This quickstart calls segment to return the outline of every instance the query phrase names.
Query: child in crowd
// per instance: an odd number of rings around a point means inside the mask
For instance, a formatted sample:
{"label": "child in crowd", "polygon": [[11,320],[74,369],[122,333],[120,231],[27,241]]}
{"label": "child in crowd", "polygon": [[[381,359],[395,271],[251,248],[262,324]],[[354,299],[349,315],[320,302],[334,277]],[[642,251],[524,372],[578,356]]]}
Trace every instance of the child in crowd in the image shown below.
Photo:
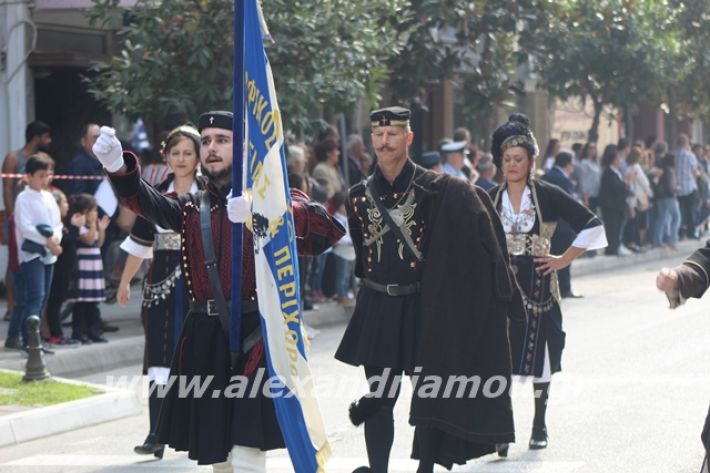
{"label": "child in crowd", "polygon": [[99,220],[96,199],[88,194],[80,194],[77,198],[77,209],[87,209],[79,212],[86,214],[86,225],[79,230],[77,246],[77,269],[75,279],[73,315],[72,327],[73,331],[72,338],[78,340],[84,344],[94,342],[103,343],[109,341],[101,335],[99,328],[98,303],[105,300],[105,282],[100,248],[104,241],[106,229],[110,223],[110,219],[106,215]]}
{"label": "child in crowd", "polygon": [[16,240],[19,246],[18,255],[20,266],[15,290],[18,298],[8,332],[8,338],[5,344],[6,348],[23,348],[29,344],[29,332],[26,320],[31,315],[41,315],[46,302],[53,275],[54,264],[62,250],[60,244],[62,236],[62,227],[60,211],[55,199],[47,189],[52,173],[50,161],[42,156],[34,155],[28,159],[25,169],[27,174],[27,186],[17,197],[14,210]]}
{"label": "child in crowd", "polygon": [[69,203],[63,192],[55,188],[52,192],[58,203],[63,223],[63,236],[61,244],[62,250],[55,265],[55,272],[68,277],[53,277],[48,300],[46,314],[50,336],[48,342],[53,345],[76,345],[80,340],[64,337],[61,325],[61,306],[66,299],[71,279],[68,275],[72,274],[76,266],[77,253],[76,247],[80,229],[86,225],[86,214],[90,208],[83,208],[82,203],[85,207],[87,200],[75,197]]}
{"label": "child in crowd", "polygon": [[343,191],[335,194],[332,198],[332,204],[335,211],[334,217],[346,230],[345,235],[333,246],[333,252],[335,260],[336,288],[336,298],[339,303],[346,306],[354,306],[355,302],[352,291],[353,285],[355,252],[352,240],[349,233],[346,207],[347,191]]}

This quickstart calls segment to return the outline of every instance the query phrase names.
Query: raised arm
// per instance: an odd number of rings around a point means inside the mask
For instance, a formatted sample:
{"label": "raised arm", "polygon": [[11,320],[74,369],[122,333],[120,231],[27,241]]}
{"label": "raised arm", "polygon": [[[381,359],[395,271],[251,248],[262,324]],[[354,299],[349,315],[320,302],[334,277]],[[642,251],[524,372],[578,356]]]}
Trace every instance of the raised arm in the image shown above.
{"label": "raised arm", "polygon": [[129,152],[123,153],[120,143],[115,136],[115,131],[108,127],[101,127],[101,134],[93,148],[94,153],[103,166],[122,204],[143,217],[147,220],[164,228],[180,232],[182,220],[182,207],[185,201],[173,196],[165,196],[156,190],[141,178],[140,167],[136,156]]}

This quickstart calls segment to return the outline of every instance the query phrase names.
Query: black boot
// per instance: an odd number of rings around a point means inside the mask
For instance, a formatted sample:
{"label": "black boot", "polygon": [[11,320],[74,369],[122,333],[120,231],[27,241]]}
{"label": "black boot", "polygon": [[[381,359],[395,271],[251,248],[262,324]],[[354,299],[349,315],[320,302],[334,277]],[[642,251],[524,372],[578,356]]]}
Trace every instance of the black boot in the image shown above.
{"label": "black boot", "polygon": [[533,384],[535,396],[535,416],[533,422],[533,426],[531,438],[529,444],[529,449],[543,449],[547,447],[548,443],[548,439],[545,419],[547,403],[549,395],[550,382],[546,383],[535,383]]}
{"label": "black boot", "polygon": [[142,454],[146,455],[151,454],[157,458],[162,459],[165,447],[163,444],[157,442],[156,431],[158,418],[162,402],[162,398],[158,397],[154,382],[150,382],[149,387],[149,411],[150,431],[143,444],[134,447],[134,452],[138,454]]}
{"label": "black boot", "polygon": [[164,444],[157,443],[155,436],[153,434],[149,434],[142,445],[138,445],[134,447],[134,452],[138,454],[147,455],[151,454],[158,459],[162,459],[164,452],[165,448]]}

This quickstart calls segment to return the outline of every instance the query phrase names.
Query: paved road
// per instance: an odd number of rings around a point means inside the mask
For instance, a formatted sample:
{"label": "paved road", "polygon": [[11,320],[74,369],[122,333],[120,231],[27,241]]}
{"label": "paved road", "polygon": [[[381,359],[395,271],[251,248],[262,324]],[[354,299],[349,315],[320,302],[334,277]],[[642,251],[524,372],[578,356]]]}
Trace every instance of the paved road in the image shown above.
{"label": "paved road", "polygon": [[[699,434],[710,397],[710,310],[708,301],[692,301],[677,311],[667,311],[664,297],[654,289],[654,280],[659,264],[654,262],[644,266],[598,275],[577,278],[574,282],[575,291],[585,294],[585,299],[563,302],[568,345],[563,358],[563,372],[554,377],[548,415],[550,446],[546,451],[532,452],[526,448],[532,417],[532,398],[529,385],[515,385],[514,402],[519,442],[511,447],[509,459],[503,460],[490,456],[453,469],[458,472],[513,473],[580,473],[625,472],[692,473],[699,471],[702,455]],[[0,473],[78,472],[211,471],[204,467],[198,468],[181,453],[168,452],[162,461],[146,461],[132,453],[132,446],[142,441],[147,429],[147,421],[145,414],[0,450]],[[322,407],[333,451],[328,472],[347,472],[364,463],[365,453],[361,430],[350,426],[346,414],[347,405],[361,387],[361,372],[334,361],[332,356],[344,327],[325,328],[313,342],[312,363],[322,394]],[[391,472],[415,472],[416,464],[408,459],[412,432],[406,422],[408,403],[405,394],[396,407],[397,429]],[[269,456],[268,472],[292,472],[284,451]],[[108,374],[115,375],[139,373],[139,366],[132,366]],[[90,377],[92,381],[105,382],[104,374]],[[340,381],[340,393],[331,388]]]}

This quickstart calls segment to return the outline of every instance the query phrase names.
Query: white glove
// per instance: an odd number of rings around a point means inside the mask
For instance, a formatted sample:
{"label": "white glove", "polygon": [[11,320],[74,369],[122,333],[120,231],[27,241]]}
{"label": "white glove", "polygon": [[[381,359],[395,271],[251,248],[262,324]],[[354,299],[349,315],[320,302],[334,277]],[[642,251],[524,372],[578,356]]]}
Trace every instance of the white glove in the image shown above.
{"label": "white glove", "polygon": [[116,138],[114,129],[103,125],[100,130],[100,134],[92,149],[94,154],[108,172],[113,173],[119,171],[124,164],[122,155],[123,151],[119,140]]}
{"label": "white glove", "polygon": [[229,220],[233,223],[245,223],[250,215],[252,200],[250,196],[244,194],[236,197],[230,196],[227,201],[227,211]]}

